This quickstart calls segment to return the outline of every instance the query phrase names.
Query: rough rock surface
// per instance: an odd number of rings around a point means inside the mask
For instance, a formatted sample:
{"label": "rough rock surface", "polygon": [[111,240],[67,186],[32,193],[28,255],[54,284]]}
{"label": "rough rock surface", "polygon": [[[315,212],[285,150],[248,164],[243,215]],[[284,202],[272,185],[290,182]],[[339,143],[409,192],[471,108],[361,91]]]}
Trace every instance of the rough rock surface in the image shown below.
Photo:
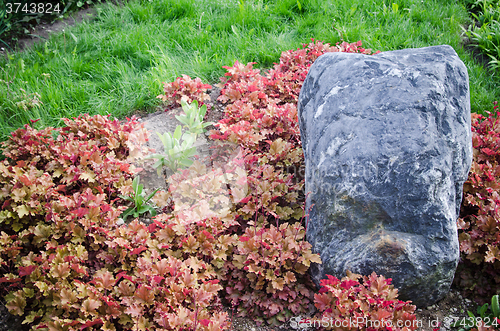
{"label": "rough rock surface", "polygon": [[444,297],[449,290],[459,258],[459,246],[456,224],[461,202],[463,184],[467,177],[472,158],[469,90],[467,69],[450,46],[434,46],[418,49],[410,49],[380,53],[374,56],[344,53],[328,53],[318,58],[311,68],[300,93],[299,104],[299,122],[306,163],[305,192],[310,192],[306,201],[306,210],[311,211],[306,235],[315,253],[320,254],[324,264],[312,266],[311,272],[316,285],[327,273],[341,278],[347,270],[367,275],[373,271],[393,279],[402,300],[411,300],[419,307],[428,306]]}

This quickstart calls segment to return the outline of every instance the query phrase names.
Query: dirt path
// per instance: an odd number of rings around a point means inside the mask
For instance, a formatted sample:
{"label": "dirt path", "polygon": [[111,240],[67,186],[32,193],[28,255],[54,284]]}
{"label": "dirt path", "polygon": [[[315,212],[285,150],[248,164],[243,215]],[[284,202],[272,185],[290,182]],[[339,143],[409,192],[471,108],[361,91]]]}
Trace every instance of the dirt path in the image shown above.
{"label": "dirt path", "polygon": [[[16,51],[22,51],[33,46],[35,43],[47,41],[49,37],[52,34],[64,31],[64,29],[75,25],[85,20],[93,20],[96,16],[96,11],[94,7],[71,13],[68,17],[61,20],[57,20],[51,23],[48,23],[44,21],[34,27],[30,32],[30,36],[20,38],[16,43],[12,40],[4,40]],[[0,47],[0,54],[4,55],[8,52],[5,46]]]}

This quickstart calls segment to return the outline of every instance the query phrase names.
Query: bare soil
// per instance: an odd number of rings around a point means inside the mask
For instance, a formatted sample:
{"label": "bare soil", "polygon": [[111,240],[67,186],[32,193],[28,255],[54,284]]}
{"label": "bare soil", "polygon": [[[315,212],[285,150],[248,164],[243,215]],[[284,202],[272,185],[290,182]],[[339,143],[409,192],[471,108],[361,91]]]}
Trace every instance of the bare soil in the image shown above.
{"label": "bare soil", "polygon": [[[84,20],[91,20],[95,18],[96,14],[95,8],[91,7],[92,8],[83,9],[79,11],[71,13],[68,17],[62,18],[50,23],[46,21],[42,21],[37,25],[33,27],[29,30],[29,34],[20,38],[17,41],[12,38],[5,40],[15,51],[22,51],[31,47],[36,43],[46,41],[51,34],[61,32],[67,28],[83,21]],[[7,52],[6,47],[0,47],[0,54],[4,56]]]}

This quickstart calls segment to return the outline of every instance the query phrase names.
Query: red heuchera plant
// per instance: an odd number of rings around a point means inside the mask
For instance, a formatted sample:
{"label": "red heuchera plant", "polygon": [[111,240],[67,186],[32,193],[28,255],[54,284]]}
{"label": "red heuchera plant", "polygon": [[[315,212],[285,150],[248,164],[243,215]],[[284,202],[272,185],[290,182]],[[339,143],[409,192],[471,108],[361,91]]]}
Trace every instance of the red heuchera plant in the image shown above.
{"label": "red heuchera plant", "polygon": [[98,330],[114,330],[118,328],[126,330],[151,329],[174,330],[223,330],[229,326],[227,313],[213,311],[218,304],[218,293],[221,288],[209,265],[193,256],[181,260],[174,257],[170,251],[171,245],[165,245],[161,239],[166,225],[159,220],[148,227],[135,221],[126,227],[115,228],[113,232],[101,227],[101,249],[91,250],[85,241],[80,245],[69,244],[60,246],[49,256],[42,255],[40,260],[46,262],[40,265],[38,259],[29,257],[23,259],[23,267],[19,268],[24,284],[22,289],[9,294],[7,306],[11,312],[20,313],[29,305],[29,312],[25,321],[39,321],[36,325],[40,328],[76,330],[95,325]]}
{"label": "red heuchera plant", "polygon": [[386,279],[373,273],[369,276],[363,276],[347,271],[347,276],[340,280],[333,276],[327,275],[328,279],[324,279],[320,281],[322,287],[318,294],[314,294],[314,300],[318,313],[315,318],[327,322],[328,326],[321,329],[330,330],[416,330],[419,325],[414,314],[416,307],[407,302],[397,300],[397,291],[391,284],[391,279]]}
{"label": "red heuchera plant", "polygon": [[[211,260],[217,274],[225,290],[225,298],[228,303],[236,307],[240,316],[251,316],[260,323],[264,321],[273,324],[283,323],[293,314],[302,313],[307,309],[312,299],[312,285],[306,273],[311,262],[321,263],[319,256],[311,253],[311,245],[304,240],[305,230],[299,223],[293,225],[286,223],[277,228],[269,225],[263,215],[258,219],[259,227],[252,223],[241,236],[225,234],[219,231],[215,236],[217,240],[210,236],[202,235],[199,242],[189,233],[197,233],[196,229],[201,219],[210,215],[219,217],[225,229],[231,228],[238,232],[239,224],[235,222],[234,205],[248,200],[243,189],[248,183],[244,169],[245,155],[231,155],[233,160],[223,153],[228,149],[222,148],[214,151],[216,160],[209,172],[205,165],[196,160],[190,168],[169,177],[169,191],[163,199],[172,198],[176,205],[170,207],[179,223],[168,227],[172,238],[174,232],[186,229],[189,234],[185,242],[190,248],[189,253],[204,252],[204,261]],[[263,196],[260,212],[267,211],[263,206],[272,206],[270,199],[271,187],[259,187]],[[265,172],[269,179],[272,172],[269,168]],[[206,228],[212,221],[201,221]],[[257,215],[256,211],[249,210],[249,214]],[[224,184],[229,184],[229,189]]]}
{"label": "red heuchera plant", "polygon": [[0,225],[0,265],[2,269],[1,289],[11,313],[25,315],[25,321],[36,328],[54,330],[80,330],[84,329],[113,330],[163,329],[168,330],[219,330],[228,328],[227,314],[220,312],[218,294],[221,288],[211,265],[212,258],[209,250],[202,251],[193,249],[193,243],[202,244],[201,248],[207,248],[210,244],[225,251],[231,239],[218,234],[227,228],[220,220],[214,219],[190,234],[173,217],[162,215],[149,226],[135,222],[123,227],[117,226],[116,221],[124,208],[116,194],[131,192],[131,179],[136,171],[130,163],[132,153],[141,149],[129,149],[130,141],[137,141],[142,127],[134,120],[121,124],[101,116],[91,117],[85,115],[72,121],[66,120],[66,128],[37,131],[28,126],[13,133],[12,138],[4,144],[4,154],[9,158],[0,164],[0,202],[2,206]]}
{"label": "red heuchera plant", "polygon": [[202,83],[200,78],[191,79],[188,75],[182,75],[182,77],[178,77],[174,82],[168,83],[164,83],[164,94],[157,96],[157,98],[169,103],[167,110],[181,106],[181,100],[191,103],[195,100],[197,100],[200,108],[206,100],[210,100],[209,94],[204,93],[213,87],[211,85]]}
{"label": "red heuchera plant", "polygon": [[222,270],[224,276],[223,283],[227,294],[226,298],[232,306],[236,308],[239,316],[252,316],[259,324],[265,321],[270,324],[277,325],[284,323],[292,316],[307,312],[312,299],[312,283],[307,273],[311,262],[321,263],[319,256],[311,253],[311,245],[304,240],[305,230],[299,223],[291,224],[285,223],[276,228],[273,224],[268,227],[256,226],[252,221],[244,234],[240,236],[231,260],[227,262]]}
{"label": "red heuchera plant", "polygon": [[304,44],[302,49],[283,52],[279,63],[263,77],[259,70],[253,69],[253,62],[244,65],[237,62],[231,67],[225,67],[227,72],[222,80],[220,101],[226,103],[225,112],[226,117],[216,125],[218,129],[211,132],[211,138],[228,141],[239,145],[246,149],[246,160],[250,190],[249,200],[237,211],[243,218],[250,219],[260,208],[264,208],[265,212],[277,219],[284,220],[292,219],[299,220],[303,214],[302,207],[304,199],[302,192],[304,167],[297,113],[297,100],[304,80],[310,67],[317,57],[327,52],[352,52],[370,54],[371,50],[361,48],[361,42],[350,44],[344,43],[333,46],[314,41],[309,44]]}
{"label": "red heuchera plant", "polygon": [[[260,321],[267,317],[268,322],[275,324],[286,319],[292,313],[305,311],[309,302],[312,285],[303,279],[302,267],[296,270],[285,259],[303,254],[288,247],[291,252],[282,255],[269,253],[279,251],[284,245],[282,241],[271,243],[257,237],[270,232],[280,232],[282,228],[278,225],[279,221],[299,220],[303,217],[304,195],[302,191],[304,183],[304,161],[297,115],[297,102],[300,90],[309,68],[317,57],[327,52],[343,51],[370,54],[371,50],[362,49],[360,43],[331,46],[314,40],[309,45],[304,44],[301,50],[283,52],[279,63],[264,76],[250,63],[244,65],[237,62],[231,67],[224,67],[228,70],[221,82],[221,95],[218,100],[225,103],[225,118],[216,124],[218,130],[213,130],[210,137],[215,140],[226,141],[240,146],[243,150],[245,167],[247,174],[248,195],[238,203],[235,209],[240,223],[245,231],[255,231],[240,237],[237,256],[256,256],[255,260],[250,258],[248,267],[237,260],[229,260],[224,267],[232,276],[237,285],[228,284],[226,299],[239,307],[237,312],[241,315],[247,314]],[[292,279],[291,275],[310,287],[299,288],[295,283],[283,284],[283,289],[274,286],[273,279]],[[260,270],[267,266],[276,270],[276,274],[267,279],[265,274],[260,275],[256,270]],[[319,261],[308,249],[296,243],[294,247],[304,251],[306,261],[313,259]],[[253,251],[246,249],[241,238],[248,238],[256,242]],[[291,240],[284,232],[281,240]],[[254,218],[256,223],[244,223]],[[261,230],[251,230],[256,226]],[[276,228],[269,225],[277,223]]]}
{"label": "red heuchera plant", "polygon": [[[112,121],[99,115],[94,117],[83,115],[73,121],[65,119],[66,127],[57,129],[49,128],[38,131],[27,125],[22,129],[15,131],[7,142],[3,143],[3,154],[8,158],[0,164],[0,199],[2,206],[0,213],[0,222],[10,225],[14,231],[19,231],[41,222],[57,222],[70,220],[72,216],[66,214],[65,198],[83,194],[95,195],[99,199],[96,208],[102,203],[109,203],[120,194],[128,194],[131,190],[131,179],[138,170],[130,163],[137,157],[141,157],[140,148],[130,148],[130,141],[144,142],[146,138],[144,129],[134,119],[123,125],[116,120]],[[78,214],[84,214],[85,210],[81,209]],[[96,209],[94,214],[103,210]]]}
{"label": "red heuchera plant", "polygon": [[[246,176],[246,172],[241,167],[241,160],[228,160],[224,165],[218,166],[214,165],[211,169],[207,169],[206,165],[196,160],[191,167],[175,174],[169,178],[169,191],[167,196],[170,200],[173,215],[182,220],[183,224],[187,224],[212,217],[219,217],[225,221],[228,226],[239,224],[235,221],[235,215],[232,207],[235,202],[245,198]],[[230,191],[227,187],[227,184],[232,184]]]}
{"label": "red heuchera plant", "polygon": [[[488,112],[488,117],[477,114],[472,114],[472,126],[473,160],[468,179],[464,186],[464,196],[461,213],[461,217],[458,221],[460,248],[463,258],[455,282],[462,287],[472,291],[479,301],[488,300],[500,287],[500,278],[498,274],[500,267],[499,233],[500,229],[499,223],[500,215],[500,197],[498,193],[500,186],[500,118]],[[495,102],[494,111],[498,107]]]}
{"label": "red heuchera plant", "polygon": [[[268,86],[271,96],[278,96],[284,102],[290,102],[297,103],[300,90],[308,72],[309,68],[318,57],[323,54],[329,52],[341,52],[367,54],[368,55],[372,54],[372,50],[362,48],[362,42],[351,43],[343,42],[334,46],[317,41],[312,40],[310,44],[303,44],[303,48],[294,51],[290,50],[282,53],[279,64],[277,64],[271,69],[266,77],[269,83]],[[373,54],[380,53],[378,51]]]}

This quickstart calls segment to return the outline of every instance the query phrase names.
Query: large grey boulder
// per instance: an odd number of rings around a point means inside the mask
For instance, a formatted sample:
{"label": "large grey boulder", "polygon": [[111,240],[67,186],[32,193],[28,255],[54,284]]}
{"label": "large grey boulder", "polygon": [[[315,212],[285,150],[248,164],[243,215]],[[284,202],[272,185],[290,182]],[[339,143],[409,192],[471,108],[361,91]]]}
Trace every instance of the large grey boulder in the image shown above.
{"label": "large grey boulder", "polygon": [[450,46],[436,46],[417,49],[408,49],[369,55],[343,53],[327,53],[318,58],[311,68],[300,93],[298,109],[300,129],[306,164],[305,189],[307,194],[306,207],[310,212],[306,238],[312,244],[314,252],[320,254],[323,264],[311,266],[311,274],[316,284],[328,274],[343,278],[346,270],[367,275],[375,272],[393,280],[402,300],[411,300],[419,307],[434,303],[443,297],[449,290],[459,258],[459,246],[456,223],[461,203],[463,183],[467,178],[472,158],[468,74],[465,66]]}

